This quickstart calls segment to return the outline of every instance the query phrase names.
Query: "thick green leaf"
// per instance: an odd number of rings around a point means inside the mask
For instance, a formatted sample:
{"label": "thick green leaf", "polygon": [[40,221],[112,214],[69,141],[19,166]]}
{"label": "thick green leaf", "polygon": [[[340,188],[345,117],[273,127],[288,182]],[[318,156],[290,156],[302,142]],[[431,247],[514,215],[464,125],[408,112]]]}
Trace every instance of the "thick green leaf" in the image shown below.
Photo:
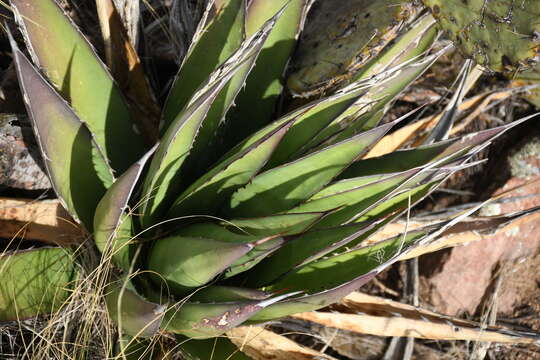
{"label": "thick green leaf", "polygon": [[[390,192],[383,192],[383,196],[378,196],[373,201],[371,206],[347,207],[343,210],[336,210],[337,217],[332,218],[333,213],[329,214],[327,226],[343,223],[347,220],[357,222],[335,228],[320,228],[318,223],[313,229],[299,237],[288,239],[287,243],[272,256],[253,269],[253,276],[248,276],[247,285],[257,287],[266,285],[294,267],[299,266],[315,261],[321,257],[333,252],[337,253],[346,251],[360,243],[388,223],[396,219],[405,211],[423,199],[446,177],[453,172],[449,169],[443,171],[429,170],[425,171],[413,170],[406,172],[401,185]],[[384,180],[391,180],[399,176],[394,175],[383,179],[374,184],[384,184]],[[438,180],[425,184],[420,184],[428,179],[432,180],[438,176]],[[363,206],[362,196],[358,196],[357,202]],[[412,190],[404,191],[403,187],[408,188],[413,185]]]}
{"label": "thick green leaf", "polygon": [[247,80],[245,89],[239,95],[237,101],[238,106],[234,108],[229,117],[228,131],[226,137],[233,145],[258,130],[270,122],[278,99],[283,89],[283,76],[285,68],[295,46],[297,38],[304,15],[306,0],[252,0],[249,6],[246,19],[246,35],[250,36],[258,31],[266,21],[286,7],[265,43],[256,65]]}
{"label": "thick green leaf", "polygon": [[368,87],[363,83],[358,83],[333,95],[313,102],[305,106],[306,111],[303,115],[299,116],[274,153],[268,165],[268,168],[277,166],[291,160],[292,155],[296,154],[307,143],[352,104],[361,96],[366,93]]}
{"label": "thick green leaf", "polygon": [[[163,313],[163,307],[157,304],[147,303],[139,297],[135,298],[133,293],[129,293],[127,299],[128,303],[124,302],[126,309],[122,309],[126,315],[133,315],[136,319],[129,319],[130,323],[135,330],[139,327],[140,334],[149,335],[156,330],[155,324],[163,318],[160,329],[193,338],[204,339],[219,336],[229,329],[239,325],[251,316],[260,310],[295,294],[288,294],[270,298],[271,294],[257,290],[225,286],[210,286],[197,290],[180,301],[173,304]],[[170,300],[168,290],[167,294],[152,294],[152,297],[162,303]],[[144,316],[148,320],[145,327]],[[128,282],[127,289],[131,289]],[[150,311],[154,312],[153,317]]]}
{"label": "thick green leaf", "polygon": [[[383,177],[371,177],[375,181],[355,187],[355,182],[365,183],[366,179],[353,179],[336,183],[334,187],[343,191],[337,192],[329,191],[329,197],[319,197],[300,206],[315,207],[325,207],[331,205],[336,205],[337,210],[329,214],[310,231],[298,237],[288,238],[286,244],[277,250],[275,254],[265,260],[252,271],[256,275],[249,276],[248,285],[256,287],[266,285],[291,269],[304,263],[313,261],[332,252],[349,246],[353,246],[370,235],[396,216],[387,217],[390,207],[394,212],[400,206],[408,206],[408,195],[411,195],[411,200],[418,201],[416,193],[425,194],[415,189],[403,195],[399,195],[403,187],[417,186],[431,176],[432,172],[420,172],[419,168],[399,174],[394,174]],[[367,212],[369,213],[369,220],[343,226],[338,226]],[[369,209],[376,209],[370,214]],[[398,196],[391,196],[397,192]]]}
{"label": "thick green leaf", "polygon": [[376,223],[367,224],[363,223],[349,225],[317,230],[309,231],[299,236],[287,238],[285,245],[278,249],[272,256],[268,257],[259,263],[251,272],[246,274],[247,284],[253,287],[259,287],[267,285],[271,283],[281,276],[311,257],[320,257],[333,250],[342,246],[346,246],[347,243],[364,234],[372,228]]}
{"label": "thick green leaf", "polygon": [[9,321],[22,320],[44,314],[55,313],[68,299],[70,294],[69,290],[77,276],[77,270],[73,258],[62,248],[41,248],[32,250],[22,250],[11,253],[4,253],[0,255],[0,321]]}
{"label": "thick green leaf", "polygon": [[408,169],[424,165],[434,160],[447,149],[451,145],[457,142],[457,139],[453,139],[429,145],[423,145],[419,147],[405,150],[398,150],[382,156],[360,160],[354,163],[339,176],[340,179],[354,178],[358,176],[376,176],[379,174],[386,174],[404,171]]}
{"label": "thick green leaf", "polygon": [[352,280],[360,274],[367,274],[381,265],[384,264],[425,235],[424,231],[415,231],[394,238],[386,241],[326,258],[311,263],[292,271],[266,289],[269,291],[303,291],[310,294],[329,289]]}
{"label": "thick green leaf", "polygon": [[[132,260],[132,255],[131,246],[134,239],[134,233],[133,229],[134,225],[134,218],[129,211],[116,211],[109,208],[110,212],[105,211],[106,204],[110,199],[105,198],[98,205],[94,222],[94,226],[100,226],[94,230],[94,239],[98,248],[101,252],[103,261],[107,262],[111,260],[114,265],[126,272],[129,270]],[[113,221],[118,219],[113,228],[109,223]],[[111,218],[105,217],[110,214],[118,218]],[[100,209],[99,205],[104,203],[104,208]],[[106,227],[108,225],[111,227]]]}
{"label": "thick green leaf", "polygon": [[390,174],[383,177],[368,177],[376,180],[365,183],[366,177],[344,180],[331,185],[321,191],[305,202],[294,208],[288,212],[292,213],[311,211],[330,211],[328,210],[350,206],[359,202],[364,202],[369,205],[373,197],[377,198],[379,194],[387,192],[404,183],[411,177],[420,171],[420,169],[413,169],[402,173],[394,174]]}
{"label": "thick green leaf", "polygon": [[265,300],[271,297],[272,294],[258,290],[238,287],[213,285],[200,289],[189,297],[190,302],[204,302],[208,303],[215,302],[230,302],[250,300]]}
{"label": "thick green leaf", "polygon": [[304,231],[314,224],[321,220],[328,212],[306,212],[302,213],[298,212],[293,214],[280,214],[263,217],[253,218],[242,218],[229,220],[223,223],[223,225],[229,225],[231,230],[237,229],[240,231],[250,235],[266,236],[285,235],[291,235],[300,233]]}
{"label": "thick green leaf", "polygon": [[184,192],[175,202],[169,212],[170,216],[178,216],[192,214],[212,213],[236,190],[248,183],[263,166],[271,155],[273,151],[291,125],[291,121],[287,123],[265,136],[243,151],[223,160],[200,178],[187,189]]}
{"label": "thick green leaf", "polygon": [[227,269],[223,275],[223,278],[226,279],[248,271],[265,259],[271,254],[281,248],[285,242],[284,237],[277,237],[275,238],[271,238],[266,241],[258,244],[250,251],[247,254],[240,258]]}
{"label": "thick green leaf", "polygon": [[217,14],[209,22],[200,27],[194,37],[187,54],[175,78],[165,104],[163,116],[163,131],[165,131],[187,104],[191,97],[217,67],[223,63],[237,50],[244,39],[244,33],[245,11],[246,7],[245,0],[224,0],[218,4],[214,4]]}
{"label": "thick green leaf", "polygon": [[354,178],[350,178],[342,180],[337,181],[330,184],[323,189],[312,196],[308,201],[312,201],[327,197],[358,188],[364,186],[372,184],[376,184],[377,182],[382,181],[398,174],[398,173],[389,174],[387,173],[381,173],[381,174],[362,176]]}
{"label": "thick green leaf", "polygon": [[444,49],[434,54],[428,56],[417,62],[399,64],[375,76],[369,80],[372,85],[368,92],[347,109],[323,130],[313,137],[309,143],[304,146],[304,149],[318,149],[322,146],[326,146],[346,139],[360,132],[378,124],[369,120],[373,118],[380,119],[388,106],[399,94],[411,84],[431,66],[445,51]]}
{"label": "thick green leaf", "polygon": [[[141,221],[144,227],[152,225],[166,210],[180,193],[182,183],[190,176],[179,171],[190,153],[201,128],[206,121],[213,121],[209,117],[209,113],[216,99],[220,96],[222,89],[230,83],[235,75],[245,70],[245,66],[251,66],[260,51],[260,47],[274,23],[274,19],[264,26],[259,32],[242,44],[239,50],[232,55],[228,60],[212,73],[208,80],[192,98],[184,109],[175,119],[171,125],[166,131],[153,159],[144,186],[144,196],[143,215]],[[231,106],[233,98],[229,98],[230,102],[226,107]],[[196,153],[192,159],[197,159]]]}
{"label": "thick green leaf", "polygon": [[[448,174],[448,171],[440,173],[436,170],[430,170],[420,171],[420,169],[415,169],[410,171],[398,174],[387,178],[382,181],[366,185],[353,189],[311,201],[299,206],[299,210],[305,208],[324,208],[333,204],[338,205],[340,208],[333,212],[316,224],[316,228],[322,228],[340,225],[347,223],[353,219],[358,219],[371,209],[376,207],[380,207],[382,203],[392,203],[395,195],[409,190],[413,191],[427,182],[433,181],[436,176],[442,181],[444,175]],[[377,218],[372,217],[364,220],[376,220]]]}
{"label": "thick green leaf", "polygon": [[[278,13],[267,21],[255,34],[242,44],[237,54],[232,55],[228,62],[233,65],[239,63],[243,64],[215,100],[210,108],[205,120],[200,129],[185,167],[185,173],[187,173],[189,182],[193,181],[205,173],[210,165],[214,163],[219,159],[219,155],[223,153],[225,145],[225,128],[223,122],[227,113],[233,104],[237,95],[244,85],[247,77],[254,65],[268,36],[275,25],[281,13]],[[251,55],[248,61],[243,60],[246,56],[244,52]]]}
{"label": "thick green leaf", "polygon": [[145,148],[141,135],[136,132],[127,107],[118,88],[88,42],[59,7],[54,0],[10,0],[35,61],[45,73],[55,87],[70,104],[82,121],[86,123],[93,134],[97,143],[103,150],[115,171],[121,173],[142,156]]}
{"label": "thick green leaf", "polygon": [[[296,313],[315,310],[336,302],[349,293],[356,290],[394,262],[399,260],[399,256],[403,255],[415,248],[416,245],[428,242],[439,236],[461,220],[480,208],[484,204],[480,204],[447,222],[413,231],[364,247],[352,249],[340,254],[309,263],[289,273],[266,289],[277,291],[301,289],[311,295],[287,299],[271,305],[251,317],[248,323],[266,321]],[[363,271],[364,275],[357,275]]]}
{"label": "thick green leaf", "polygon": [[249,243],[235,243],[219,241],[208,238],[177,236],[172,236],[156,240],[148,256],[148,266],[149,270],[156,272],[157,276],[166,280],[175,293],[182,294],[188,289],[205,285],[222,272],[238,259],[250,251],[254,247]]}
{"label": "thick green leaf", "polygon": [[269,284],[283,274],[295,267],[314,261],[327,254],[343,252],[357,245],[387,224],[397,218],[411,206],[413,206],[427,196],[439,182],[435,182],[430,184],[418,186],[412,190],[394,195],[395,191],[387,195],[373,206],[363,211],[364,216],[360,213],[356,214],[352,210],[346,217],[341,214],[346,220],[359,216],[355,223],[335,228],[317,229],[312,230],[301,236],[289,239],[283,247],[277,250],[275,254],[264,261],[251,272],[255,275],[247,277],[247,285],[257,287]]}
{"label": "thick green leaf", "polygon": [[[282,245],[285,240],[281,237],[275,237],[275,233],[284,230],[283,224],[274,224],[273,231],[267,230],[264,232],[272,233],[272,236],[250,235],[238,228],[230,225],[232,223],[227,223],[223,226],[213,223],[200,223],[188,226],[178,231],[177,235],[189,237],[205,237],[223,242],[227,242],[237,244],[252,244],[253,248],[247,253],[239,258],[228,267],[222,275],[226,278],[231,277],[247,270],[251,268]],[[293,225],[298,227],[298,223]],[[260,225],[258,231],[261,232]],[[200,294],[199,290],[196,295]]]}
{"label": "thick green leaf", "polygon": [[128,205],[138,180],[143,170],[146,163],[155,150],[155,147],[143,157],[143,158],[133,165],[116,180],[103,197],[97,206],[94,218],[94,240],[99,250],[106,256],[112,255],[112,259],[116,265],[127,272],[131,264],[129,256],[128,244],[132,237],[132,222],[131,215],[128,210]]}
{"label": "thick green leaf", "polygon": [[282,291],[289,291],[297,289],[310,294],[280,301],[267,307],[251,317],[247,323],[263,322],[296,313],[315,310],[336,302],[349,293],[356,290],[394,262],[399,260],[399,256],[415,248],[416,244],[421,244],[431,241],[461,220],[480,208],[481,204],[439,226],[429,227],[409,232],[366,247],[356,248],[337,255],[309,263],[286,275],[273,285],[269,286],[267,290]]}
{"label": "thick green leaf", "polygon": [[262,239],[261,236],[253,235],[241,231],[237,228],[231,227],[227,228],[212,222],[204,222],[183,227],[176,232],[176,235],[179,235],[187,237],[191,237],[208,238],[223,242],[226,242],[234,244],[247,244],[256,242]]}
{"label": "thick green leaf", "polygon": [[290,295],[281,296],[261,301],[246,300],[237,302],[224,302],[202,303],[180,302],[170,307],[167,312],[163,324],[163,329],[178,334],[197,339],[202,339],[214,337],[221,335],[226,331],[239,325],[251,317],[258,312]]}
{"label": "thick green leaf", "polygon": [[152,159],[150,167],[145,179],[143,190],[143,212],[141,219],[142,227],[148,227],[158,220],[165,211],[166,201],[172,201],[171,197],[177,192],[182,180],[178,172],[189,153],[198,130],[216,96],[224,85],[224,81],[219,81],[192,103],[166,132]]}
{"label": "thick green leaf", "polygon": [[369,147],[389,130],[395,123],[389,123],[317,152],[295,161],[267,171],[257,176],[245,187],[233,194],[230,204],[231,211],[229,213],[235,216],[262,216],[289,210],[311,196],[322,188],[345,169],[356,159],[366,152]]}
{"label": "thick green leaf", "polygon": [[378,74],[393,66],[406,62],[420,55],[430,49],[434,42],[439,31],[436,26],[436,21],[431,14],[426,14],[417,19],[414,23],[410,25],[409,29],[398,37],[395,41],[388,46],[377,56],[364,66],[354,77],[355,80],[365,79]]}
{"label": "thick green leaf", "polygon": [[322,99],[316,100],[296,110],[283,116],[267,126],[244,139],[226,154],[223,158],[227,159],[232,157],[248,148],[272,132],[290,122],[292,122],[292,127],[286,134],[294,132],[295,136],[293,137],[286,135],[286,139],[282,140],[279,147],[275,151],[266,168],[271,168],[281,164],[291,150],[287,148],[296,149],[296,138],[304,138],[305,132],[310,132],[312,126],[316,129],[319,122],[326,124],[330,122],[345,109],[352,104],[359,95],[366,90],[362,88],[351,88],[350,91],[341,91],[331,96]]}
{"label": "thick green leaf", "polygon": [[447,163],[460,156],[477,152],[479,147],[485,147],[496,138],[512,128],[537,115],[532,115],[502,126],[473,133],[460,138],[456,138],[439,142],[429,145],[425,145],[412,149],[400,150],[378,157],[358,161],[352,164],[338,178],[343,179],[371,175],[404,171],[413,167],[421,166],[429,163],[433,161],[439,161],[439,166]]}
{"label": "thick green leaf", "polygon": [[[372,277],[393,263],[417,245],[431,241],[462,219],[468,216],[482,206],[481,204],[455,217],[451,220],[437,226],[424,228],[404,233],[392,238],[363,247],[355,248],[337,255],[321,259],[302,266],[287,274],[275,283],[265,289],[271,291],[293,291],[297,290],[305,292],[316,298],[329,289],[331,294],[337,289],[345,287],[365,277]],[[307,311],[315,309],[309,301],[301,301],[308,297],[298,299],[293,298],[271,306],[255,316],[252,320],[264,320],[265,316],[287,315],[286,311]],[[366,274],[359,277],[359,273]]]}
{"label": "thick green leaf", "polygon": [[45,165],[56,193],[61,200],[65,208],[77,219],[81,221],[88,230],[92,232],[94,212],[99,201],[105,192],[105,186],[103,180],[107,183],[112,183],[112,175],[105,159],[99,151],[90,132],[73,111],[48,83],[41,76],[28,60],[12,41],[13,52],[20,85],[23,92],[28,113],[31,119],[34,131],[43,155]]}
{"label": "thick green leaf", "polygon": [[272,320],[297,313],[316,310],[337,302],[346,295],[354,291],[375,277],[378,271],[374,271],[361,275],[350,281],[331,289],[313,294],[287,299],[271,305],[253,315],[246,324],[263,322]]}
{"label": "thick green leaf", "polygon": [[376,204],[376,206],[371,207],[355,215],[354,216],[352,210],[350,213],[340,214],[344,218],[348,218],[349,221],[362,222],[380,218],[396,211],[403,210],[409,208],[409,203],[411,207],[420,200],[429,194],[438,186],[439,186],[444,179],[438,179],[436,180],[425,184],[421,184],[407,191],[401,192],[394,196],[386,198],[382,201]]}
{"label": "thick green leaf", "polygon": [[139,296],[129,280],[125,278],[123,278],[113,282],[107,286],[105,299],[109,315],[122,330],[126,334],[135,337],[149,337],[155,335],[159,330],[164,314],[165,306],[149,302]]}

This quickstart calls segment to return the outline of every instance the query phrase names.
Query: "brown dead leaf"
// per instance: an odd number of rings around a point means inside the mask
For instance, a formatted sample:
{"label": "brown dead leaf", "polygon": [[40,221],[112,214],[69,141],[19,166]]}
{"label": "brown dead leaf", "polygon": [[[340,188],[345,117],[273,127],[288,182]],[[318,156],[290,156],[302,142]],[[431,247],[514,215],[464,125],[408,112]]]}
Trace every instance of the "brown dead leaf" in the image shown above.
{"label": "brown dead leaf", "polygon": [[360,314],[352,314],[321,312],[309,312],[293,315],[294,318],[317,323],[322,325],[363,334],[367,334],[379,336],[387,336],[410,337],[426,339],[451,341],[453,340],[486,341],[517,344],[540,344],[540,335],[500,328],[490,327],[484,328],[480,323],[466,323],[459,319],[454,319],[436,314],[426,318],[422,311],[417,310],[413,317],[398,316],[396,312],[390,313],[392,309],[388,309],[390,316],[379,316]]}
{"label": "brown dead leaf", "polygon": [[112,0],[96,0],[96,4],[103,38],[105,45],[106,61],[115,79],[126,96],[129,103],[133,110],[132,113],[140,127],[140,129],[149,144],[154,144],[157,140],[160,115],[160,109],[150,86],[147,80],[139,57],[130,40],[121,18]]}
{"label": "brown dead leaf", "polygon": [[[419,136],[419,134],[425,133],[434,127],[440,119],[443,114],[438,114],[420,120],[414,123],[408,125],[384,137],[364,156],[364,159],[376,157],[384,155],[394,151],[400,148],[410,141],[414,140],[412,146],[417,146],[421,144],[426,137],[425,135]],[[461,131],[473,120],[486,109],[487,106],[494,101],[500,101],[512,95],[512,89],[503,91],[485,93],[473,97],[465,101],[458,107],[460,112],[471,111],[470,114],[455,124],[450,132],[451,136]]]}
{"label": "brown dead leaf", "polygon": [[40,241],[47,243],[61,245],[63,246],[81,243],[86,237],[84,231],[70,216],[64,209],[58,200],[48,200],[40,201],[24,199],[0,198],[0,238],[12,239],[16,238]]}
{"label": "brown dead leaf", "polygon": [[269,359],[278,360],[336,360],[332,357],[327,355],[306,347],[302,346],[291,340],[285,337],[259,327],[247,326],[232,329],[226,333],[229,339],[243,352],[255,360],[265,360]]}

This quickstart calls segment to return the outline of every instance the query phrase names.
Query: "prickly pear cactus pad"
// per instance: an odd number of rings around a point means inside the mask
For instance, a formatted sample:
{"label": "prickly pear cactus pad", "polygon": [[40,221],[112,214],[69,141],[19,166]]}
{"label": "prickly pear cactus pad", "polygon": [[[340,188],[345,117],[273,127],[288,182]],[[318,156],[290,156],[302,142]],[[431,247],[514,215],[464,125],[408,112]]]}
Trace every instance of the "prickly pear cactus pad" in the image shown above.
{"label": "prickly pear cactus pad", "polygon": [[349,77],[376,54],[397,35],[399,31],[418,9],[411,1],[381,0],[376,1],[370,0],[319,0],[313,6],[310,12],[310,18],[303,33],[297,52],[292,65],[292,73],[287,80],[289,89],[294,95],[305,96],[310,96],[323,91]]}
{"label": "prickly pear cactus pad", "polygon": [[495,71],[508,72],[524,70],[540,62],[540,1],[536,0],[424,0],[425,5],[429,7],[441,26],[466,56],[472,57],[477,62]]}

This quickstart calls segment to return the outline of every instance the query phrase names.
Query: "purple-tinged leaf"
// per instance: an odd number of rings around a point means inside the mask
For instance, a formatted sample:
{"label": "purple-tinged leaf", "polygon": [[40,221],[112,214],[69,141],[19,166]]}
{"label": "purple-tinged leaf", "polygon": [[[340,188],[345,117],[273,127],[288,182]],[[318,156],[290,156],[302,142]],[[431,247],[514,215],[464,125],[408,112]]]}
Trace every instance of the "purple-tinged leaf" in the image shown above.
{"label": "purple-tinged leaf", "polygon": [[229,204],[230,209],[229,213],[233,216],[262,216],[287,211],[310,197],[321,189],[367,151],[371,145],[379,139],[394,126],[396,122],[392,122],[363,133],[292,162],[276,167],[256,176],[248,185],[234,193]]}
{"label": "purple-tinged leaf", "polygon": [[125,271],[128,271],[130,264],[128,244],[132,238],[131,225],[132,227],[131,215],[128,211],[128,205],[138,180],[148,160],[155,150],[155,146],[137,162],[133,165],[117,179],[107,191],[97,206],[94,218],[94,240],[99,250],[106,256],[112,255],[112,259],[116,265]]}
{"label": "purple-tinged leaf", "polygon": [[17,47],[15,41],[11,40],[17,73],[27,109],[38,142],[43,155],[45,165],[55,191],[66,209],[91,232],[93,225],[94,212],[99,201],[105,192],[105,186],[112,183],[112,174],[103,155],[94,140],[92,134],[69,106],[45,80]]}
{"label": "purple-tinged leaf", "polygon": [[250,36],[258,31],[268,19],[272,18],[276,14],[282,13],[265,43],[256,65],[247,79],[245,88],[239,95],[236,101],[238,106],[233,108],[227,119],[227,132],[225,138],[233,144],[235,144],[271,122],[277,101],[282,91],[283,76],[287,64],[294,50],[299,32],[305,16],[307,0],[252,0],[249,5],[246,18],[246,35]]}
{"label": "purple-tinged leaf", "polygon": [[153,303],[146,300],[139,296],[131,284],[125,277],[107,285],[105,299],[109,315],[122,330],[125,334],[135,337],[150,337],[154,335],[159,331],[161,323],[163,319],[166,306]]}
{"label": "purple-tinged leaf", "polygon": [[371,280],[377,275],[378,271],[371,271],[343,284],[327,290],[312,294],[296,297],[281,301],[269,306],[250,317],[247,323],[262,322],[273,320],[277,318],[283,317],[297,313],[316,310],[322,308],[338,301],[347,295],[356,290]]}
{"label": "purple-tinged leaf", "polygon": [[204,286],[252,249],[254,245],[250,243],[236,243],[220,241],[208,238],[180,236],[171,236],[156,240],[148,253],[148,269],[157,274],[156,282],[162,279],[166,280],[173,292],[179,296],[183,295],[191,289]]}
{"label": "purple-tinged leaf", "polygon": [[50,81],[95,136],[95,140],[102,149],[112,168],[120,174],[144,154],[145,148],[141,135],[136,131],[127,107],[120,91],[105,67],[99,59],[90,44],[54,0],[11,0],[12,7],[34,61],[44,72]]}
{"label": "purple-tinged leaf", "polygon": [[163,328],[174,333],[198,339],[202,339],[219,336],[228,330],[241,324],[248,319],[269,306],[283,299],[291,296],[292,294],[284,295],[260,301],[223,302],[203,303],[180,302],[172,306],[168,309],[163,322]]}
{"label": "purple-tinged leaf", "polygon": [[206,173],[188,188],[184,192],[175,202],[169,212],[170,216],[177,216],[193,214],[213,212],[237,189],[247,184],[265,164],[272,154],[274,150],[288,130],[294,121],[294,119],[287,122],[270,133],[258,140],[246,149],[231,156],[223,160]]}

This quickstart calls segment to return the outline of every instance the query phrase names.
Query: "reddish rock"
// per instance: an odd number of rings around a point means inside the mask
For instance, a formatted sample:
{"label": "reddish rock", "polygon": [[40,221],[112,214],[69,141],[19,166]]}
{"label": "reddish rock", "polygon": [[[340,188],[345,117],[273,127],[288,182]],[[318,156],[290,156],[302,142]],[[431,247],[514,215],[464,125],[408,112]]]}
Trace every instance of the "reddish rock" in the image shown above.
{"label": "reddish rock", "polygon": [[[451,315],[476,312],[484,297],[489,295],[489,287],[492,282],[495,269],[503,262],[512,261],[537,255],[540,249],[540,222],[526,222],[508,231],[486,236],[483,240],[425,257],[421,261],[421,270],[427,290],[425,297],[439,312]],[[539,181],[508,193],[504,197],[510,200],[488,206],[482,210],[481,215],[500,215],[540,206],[540,140],[532,139],[507,159],[512,177],[494,193],[499,194],[534,180]],[[507,291],[498,298],[498,308],[500,313],[511,313],[516,297],[511,291]]]}

